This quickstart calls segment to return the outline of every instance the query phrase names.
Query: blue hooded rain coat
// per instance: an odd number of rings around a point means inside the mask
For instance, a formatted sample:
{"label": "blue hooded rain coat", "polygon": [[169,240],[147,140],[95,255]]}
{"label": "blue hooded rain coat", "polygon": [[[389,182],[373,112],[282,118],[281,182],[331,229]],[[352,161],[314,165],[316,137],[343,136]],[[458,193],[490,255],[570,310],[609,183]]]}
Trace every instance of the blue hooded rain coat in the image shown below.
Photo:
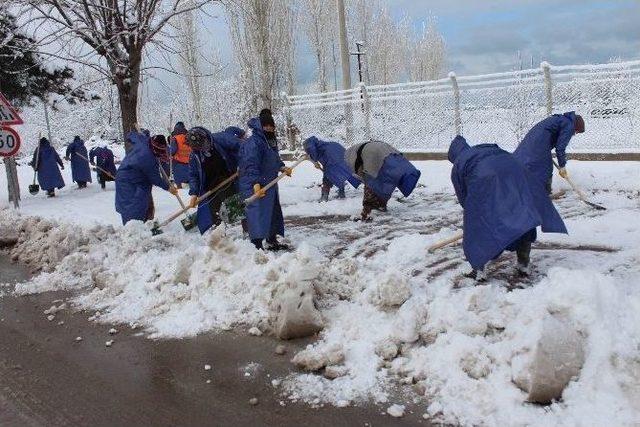
{"label": "blue hooded rain coat", "polygon": [[[228,133],[222,132],[213,134],[205,128],[200,128],[208,132],[211,145],[211,149],[215,149],[220,155],[228,168],[224,175],[230,175],[236,172],[238,163],[238,155],[240,147],[240,139]],[[204,159],[208,154],[199,150],[192,150],[190,157],[189,168],[190,172],[189,187],[189,194],[193,196],[201,196],[211,189],[205,188],[206,176],[203,166]],[[208,205],[212,199],[217,194],[222,193],[224,189],[221,190],[206,200],[199,203],[197,210],[197,219],[199,231],[203,234],[214,225],[214,221],[211,211]],[[230,186],[237,187],[237,180],[229,184]]]}
{"label": "blue hooded rain coat", "polygon": [[64,168],[61,158],[46,138],[42,138],[39,142],[39,146],[34,153],[31,164],[37,172],[37,176],[38,182],[41,188],[46,191],[63,188],[65,184],[59,168],[60,167]]}
{"label": "blue hooded rain coat", "polygon": [[304,141],[304,149],[312,161],[320,163],[323,168],[324,178],[328,179],[333,185],[342,190],[345,186],[347,180],[354,188],[358,188],[361,182],[352,173],[345,160],[345,148],[337,142],[325,141],[321,140],[314,136],[312,136]]}
{"label": "blue hooded rain coat", "polygon": [[111,177],[103,173],[100,169],[96,169],[96,173],[99,179],[101,178],[105,181],[113,181],[112,177],[116,177],[117,170],[116,169],[114,155],[111,149],[105,146],[103,147],[94,147],[89,152],[89,158],[90,162],[94,163],[100,168],[108,172],[111,176]]}
{"label": "blue hooded rain coat", "polygon": [[486,263],[500,255],[505,249],[514,250],[513,244],[528,233],[527,239],[535,242],[535,228],[541,225],[544,232],[567,233],[567,229],[545,190],[543,185],[530,175],[514,157],[494,144],[483,144],[470,147],[462,136],[457,136],[452,142],[447,156],[453,164],[451,178],[459,202],[464,209],[463,220],[464,237],[463,247],[466,258],[474,269],[482,269]]}
{"label": "blue hooded rain coat", "polygon": [[89,159],[87,151],[84,142],[80,137],[76,136],[73,141],[67,147],[65,157],[69,158],[71,162],[72,178],[73,182],[92,182],[92,181],[88,159]]}
{"label": "blue hooded rain coat", "polygon": [[555,114],[543,120],[535,125],[525,136],[514,152],[514,155],[538,181],[545,185],[551,179],[553,172],[552,156],[551,152],[554,148],[558,161],[559,167],[565,167],[567,162],[566,153],[566,149],[572,137],[575,133],[575,112],[568,112],[563,114]]}
{"label": "blue hooded rain coat", "polygon": [[[263,187],[278,176],[280,169],[285,166],[280,157],[278,148],[270,146],[266,138],[261,124],[258,118],[253,118],[248,123],[249,128],[252,129],[252,136],[241,144],[239,160],[239,191],[244,199],[253,196],[253,186],[257,183]],[[263,239],[278,235],[284,236],[284,222],[279,199],[278,184],[266,191],[266,196],[247,205],[245,209],[250,239]]]}
{"label": "blue hooded rain coat", "polygon": [[152,185],[157,186],[168,191],[169,185],[162,177],[159,170],[160,165],[149,146],[149,137],[142,133],[130,132],[127,137],[135,143],[126,155],[117,171],[115,203],[116,211],[121,214],[123,225],[132,220],[144,221],[152,199]]}

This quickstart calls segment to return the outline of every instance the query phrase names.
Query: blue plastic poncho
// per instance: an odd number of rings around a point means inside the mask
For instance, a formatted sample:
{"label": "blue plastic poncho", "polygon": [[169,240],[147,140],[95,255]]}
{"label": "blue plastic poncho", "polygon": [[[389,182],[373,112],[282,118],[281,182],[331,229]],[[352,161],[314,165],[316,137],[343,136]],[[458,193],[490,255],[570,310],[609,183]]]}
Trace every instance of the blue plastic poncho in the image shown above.
{"label": "blue plastic poncho", "polygon": [[[463,242],[464,253],[468,261],[474,269],[482,269],[485,264],[496,257],[527,233],[541,225],[544,232],[567,233],[566,227],[546,192],[543,185],[530,175],[514,157],[494,144],[483,144],[470,147],[462,136],[457,136],[452,142],[448,152],[449,159],[453,164],[451,178],[459,202],[464,209],[463,220],[464,237]],[[535,242],[535,233],[528,239]]]}
{"label": "blue plastic poncho", "polygon": [[546,184],[552,176],[553,172],[552,157],[551,151],[555,149],[556,154],[559,166],[564,167],[567,161],[566,154],[566,149],[572,137],[575,133],[575,112],[569,112],[562,114],[556,114],[549,117],[536,124],[526,135],[513,154],[527,169],[532,174],[542,183]]}
{"label": "blue plastic poncho", "polygon": [[[213,134],[206,129],[201,127],[209,136],[212,148],[218,152],[224,161],[227,167],[223,175],[230,175],[236,172],[238,161],[238,154],[240,147],[240,140],[231,134],[227,134],[222,132]],[[201,196],[211,189],[205,188],[206,176],[203,166],[204,157],[208,154],[199,150],[193,150],[190,156],[189,171],[190,169],[189,190],[189,195]],[[215,223],[208,205],[210,198],[199,203],[197,211],[197,219],[199,231],[203,234]],[[237,187],[237,181],[230,184],[232,186]]]}
{"label": "blue plastic poncho", "polygon": [[73,141],[67,147],[65,156],[71,160],[72,180],[75,182],[92,182],[88,158],[88,154],[83,140],[78,136],[76,136]]}
{"label": "blue plastic poncho", "polygon": [[353,173],[360,173],[355,169],[358,161],[362,161],[361,173],[365,184],[375,193],[377,197],[385,201],[389,200],[397,187],[406,198],[410,195],[416,186],[421,174],[403,155],[388,144],[380,141],[372,141],[350,147],[345,153],[345,160]]}
{"label": "blue plastic poncho", "polygon": [[115,203],[116,211],[121,214],[123,225],[132,220],[144,221],[151,201],[153,184],[167,191],[170,185],[162,178],[159,169],[160,165],[158,160],[153,154],[149,146],[149,137],[142,133],[132,132],[127,137],[136,142],[126,155],[117,171]]}
{"label": "blue plastic poncho", "polygon": [[350,169],[345,160],[345,148],[337,142],[319,140],[316,136],[312,136],[305,140],[303,145],[306,152],[312,161],[321,163],[323,169],[324,177],[339,189],[344,189],[346,180],[355,188],[359,187],[361,181],[354,177]]}
{"label": "blue plastic poncho", "polygon": [[[96,169],[96,173],[99,179],[106,181],[112,181],[115,177],[117,173],[113,151],[107,147],[103,147],[94,147],[89,152],[89,159],[92,164],[94,163],[101,169]],[[108,172],[111,176],[105,174],[102,170]]]}
{"label": "blue plastic poncho", "polygon": [[31,164],[37,172],[37,176],[38,182],[41,188],[46,191],[63,188],[65,184],[59,168],[64,166],[63,165],[61,158],[46,138],[42,138],[39,142],[39,146],[34,153]]}
{"label": "blue plastic poncho", "polygon": [[[280,157],[278,148],[270,146],[266,138],[261,124],[258,118],[253,118],[248,123],[249,128],[253,131],[251,137],[241,144],[239,162],[239,189],[243,198],[247,198],[253,195],[253,186],[257,183],[263,187],[278,176],[280,169],[285,166]],[[255,239],[263,239],[277,235],[284,236],[284,222],[279,199],[278,184],[267,191],[266,196],[246,206],[245,210],[250,238]]]}

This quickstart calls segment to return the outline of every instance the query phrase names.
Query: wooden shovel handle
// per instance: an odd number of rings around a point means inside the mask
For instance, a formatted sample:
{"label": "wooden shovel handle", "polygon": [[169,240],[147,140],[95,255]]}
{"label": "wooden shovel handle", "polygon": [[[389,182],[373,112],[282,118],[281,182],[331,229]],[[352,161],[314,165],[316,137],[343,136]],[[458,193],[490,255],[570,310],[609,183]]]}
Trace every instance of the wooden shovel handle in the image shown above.
{"label": "wooden shovel handle", "polygon": [[[113,179],[115,180],[115,178],[112,174],[100,167],[96,165],[94,165],[94,167]],[[78,156],[86,161],[90,164],[92,163],[87,158],[80,154],[76,152],[75,152],[71,154],[74,154]]]}
{"label": "wooden shovel handle", "polygon": [[[270,182],[264,187],[262,189],[266,191],[273,187],[274,186],[282,179],[287,176],[289,176],[285,173],[282,173],[276,178]],[[244,200],[244,204],[249,204],[253,202],[258,199],[259,199],[258,195],[254,194],[254,195]],[[295,162],[290,168],[293,169],[300,165],[303,161],[308,160],[306,157],[303,158]]]}
{"label": "wooden shovel handle", "polygon": [[432,253],[436,250],[458,241],[462,239],[463,237],[463,231],[460,231],[453,236],[435,243],[428,248],[428,253]]}
{"label": "wooden shovel handle", "polygon": [[[232,175],[223,181],[211,190],[208,191],[201,196],[197,200],[197,204],[203,201],[218,191],[225,186],[232,182],[239,176],[237,172]],[[162,228],[189,210],[191,208],[187,205],[186,207],[176,212],[170,216],[164,221],[158,226]]]}

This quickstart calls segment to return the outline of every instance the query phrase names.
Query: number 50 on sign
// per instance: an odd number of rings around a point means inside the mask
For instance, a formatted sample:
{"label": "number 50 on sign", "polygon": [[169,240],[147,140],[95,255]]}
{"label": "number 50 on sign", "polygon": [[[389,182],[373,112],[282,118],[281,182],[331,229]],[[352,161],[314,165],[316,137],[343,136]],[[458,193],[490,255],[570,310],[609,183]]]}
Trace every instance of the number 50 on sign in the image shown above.
{"label": "number 50 on sign", "polygon": [[11,128],[3,125],[0,129],[0,157],[9,157],[15,155],[19,150],[21,141],[19,136],[17,132]]}

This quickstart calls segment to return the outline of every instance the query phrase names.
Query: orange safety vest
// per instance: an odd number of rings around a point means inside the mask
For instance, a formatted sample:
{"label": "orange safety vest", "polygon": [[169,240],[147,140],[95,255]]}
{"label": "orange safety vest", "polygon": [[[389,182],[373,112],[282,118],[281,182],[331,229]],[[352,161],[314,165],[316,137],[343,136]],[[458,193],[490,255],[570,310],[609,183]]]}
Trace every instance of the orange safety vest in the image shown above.
{"label": "orange safety vest", "polygon": [[174,160],[178,162],[188,164],[190,158],[191,148],[186,142],[186,134],[178,134],[173,137],[177,144],[177,150],[173,157]]}

